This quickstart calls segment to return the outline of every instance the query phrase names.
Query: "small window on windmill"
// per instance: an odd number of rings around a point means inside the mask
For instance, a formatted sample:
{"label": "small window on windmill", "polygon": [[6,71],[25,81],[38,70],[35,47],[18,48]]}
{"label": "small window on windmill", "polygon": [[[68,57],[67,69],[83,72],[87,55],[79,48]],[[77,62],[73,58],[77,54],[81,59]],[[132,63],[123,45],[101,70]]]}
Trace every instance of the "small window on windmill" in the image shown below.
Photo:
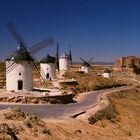
{"label": "small window on windmill", "polygon": [[21,73],[18,74],[21,75]]}

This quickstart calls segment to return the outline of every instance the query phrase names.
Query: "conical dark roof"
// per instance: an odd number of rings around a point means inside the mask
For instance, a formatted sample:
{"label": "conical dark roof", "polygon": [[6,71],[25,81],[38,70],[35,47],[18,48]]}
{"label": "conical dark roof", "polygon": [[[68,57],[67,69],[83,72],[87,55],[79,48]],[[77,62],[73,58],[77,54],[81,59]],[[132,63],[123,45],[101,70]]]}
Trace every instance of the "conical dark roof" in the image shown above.
{"label": "conical dark roof", "polygon": [[90,67],[90,64],[86,62],[85,62],[81,65],[83,66]]}
{"label": "conical dark roof", "polygon": [[104,71],[104,73],[111,73],[111,69],[110,71],[107,67]]}
{"label": "conical dark roof", "polygon": [[46,57],[40,60],[40,63],[55,63],[55,57],[48,55]]}
{"label": "conical dark roof", "polygon": [[34,58],[31,57],[29,53],[27,53],[19,48],[20,49],[16,49],[6,60],[7,62],[7,60],[18,61],[34,61]]}

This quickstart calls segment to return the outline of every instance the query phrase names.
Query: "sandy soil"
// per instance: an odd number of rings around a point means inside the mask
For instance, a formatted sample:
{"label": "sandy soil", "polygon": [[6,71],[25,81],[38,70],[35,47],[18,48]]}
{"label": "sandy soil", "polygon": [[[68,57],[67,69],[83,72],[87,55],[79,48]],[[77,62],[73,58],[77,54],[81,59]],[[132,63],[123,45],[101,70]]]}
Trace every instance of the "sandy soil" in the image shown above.
{"label": "sandy soil", "polygon": [[[97,121],[96,123],[92,125],[88,123],[88,118],[96,112],[101,109],[106,107],[109,103],[108,99],[105,95],[101,97],[101,99],[100,103],[96,106],[87,110],[85,114],[78,116],[76,119],[72,118],[63,118],[59,120],[51,119],[43,119],[43,121],[39,119],[34,119],[34,117],[27,116],[27,117],[19,113],[18,115],[13,115],[15,119],[7,119],[4,114],[10,114],[11,110],[9,109],[1,111],[0,112],[0,139],[5,139],[7,140],[12,138],[7,134],[7,128],[4,132],[2,126],[3,124],[7,124],[15,133],[18,139],[23,140],[140,140],[140,118],[139,120],[140,112],[140,89],[138,86],[137,88],[129,90],[127,90],[115,93],[109,95],[118,113],[119,114],[115,116],[115,118],[111,120],[105,119]],[[85,99],[86,94],[79,94],[79,96],[75,99],[79,102]],[[11,96],[11,93],[7,93],[6,97],[7,96]],[[45,133],[44,133],[43,129],[46,129]]]}
{"label": "sandy soil", "polygon": [[[21,139],[48,140],[102,140],[140,140],[140,119],[139,121],[140,112],[139,107],[140,109],[140,88],[136,86],[136,88],[128,90],[126,90],[114,93],[110,95],[109,96],[115,106],[116,109],[118,113],[114,118],[110,120],[106,119],[100,120],[96,122],[96,123],[92,125],[88,123],[87,119],[89,118],[87,117],[83,117],[85,114],[78,117],[76,119],[72,118],[68,118],[57,120],[53,119],[43,119],[43,122],[41,122],[37,119],[38,122],[43,123],[43,127],[38,123],[35,121],[30,121],[33,122],[33,128],[28,128],[25,124],[26,121],[28,117],[22,120],[20,116],[18,121],[18,119],[6,120],[3,115],[4,113],[9,112],[9,110],[5,110],[0,112],[1,119],[0,120],[0,124],[6,123],[10,126],[21,126],[23,127],[25,131],[24,132],[20,130],[18,134],[17,133],[17,137]],[[109,102],[108,103],[106,96],[102,97],[101,101],[97,107],[92,108],[88,110],[88,117],[89,113],[94,114],[95,110],[99,109],[100,108],[104,108]],[[50,134],[42,134],[42,128],[43,130],[45,126],[46,129],[50,131]]]}
{"label": "sandy soil", "polygon": [[[52,139],[57,140],[58,139],[69,140],[94,140],[92,139],[99,140],[140,140],[140,119],[139,121],[140,112],[139,107],[140,109],[140,88],[135,88],[137,89],[133,89],[114,93],[111,96],[112,101],[116,108],[118,113],[119,113],[114,120],[110,120],[104,119],[99,121],[93,125],[91,125],[88,123],[86,115],[82,115],[75,119],[69,118],[62,120],[44,120],[46,121],[48,126],[54,133],[55,138]],[[103,96],[101,101],[100,106],[97,107],[93,109],[93,108],[88,111],[94,113],[96,109],[98,109],[104,107],[108,104],[108,102],[105,98],[107,97]]]}

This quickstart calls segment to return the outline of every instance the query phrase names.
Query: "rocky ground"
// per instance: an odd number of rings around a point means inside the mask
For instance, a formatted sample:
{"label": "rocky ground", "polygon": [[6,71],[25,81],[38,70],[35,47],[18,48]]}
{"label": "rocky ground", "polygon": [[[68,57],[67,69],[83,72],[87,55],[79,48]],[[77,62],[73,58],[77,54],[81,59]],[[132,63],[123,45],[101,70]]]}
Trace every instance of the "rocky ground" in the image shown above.
{"label": "rocky ground", "polygon": [[0,139],[6,140],[15,139],[13,140],[22,139],[38,139],[36,138],[45,139],[51,137],[51,132],[47,127],[46,123],[35,116],[32,116],[27,114],[23,112],[18,109],[12,109],[8,108],[10,109],[2,110],[0,113]]}
{"label": "rocky ground", "polygon": [[10,91],[5,91],[4,89],[0,89],[0,102],[11,103],[28,104],[51,104],[49,103],[54,104],[58,103],[61,104],[70,103],[74,102],[73,98],[75,95],[71,93],[63,94],[62,95],[62,91],[58,89],[42,89],[44,90],[38,89],[34,89],[34,91],[27,91],[29,92],[23,91],[18,91],[14,92]]}

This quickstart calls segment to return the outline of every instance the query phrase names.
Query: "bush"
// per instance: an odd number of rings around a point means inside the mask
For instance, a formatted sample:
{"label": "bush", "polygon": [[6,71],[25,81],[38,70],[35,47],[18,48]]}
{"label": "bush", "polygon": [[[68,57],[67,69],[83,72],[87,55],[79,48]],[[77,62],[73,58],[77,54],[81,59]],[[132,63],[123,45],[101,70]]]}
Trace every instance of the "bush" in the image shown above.
{"label": "bush", "polygon": [[134,64],[133,71],[135,74],[140,74],[140,68],[135,65]]}
{"label": "bush", "polygon": [[115,110],[117,109],[115,107],[111,102],[110,105],[107,107],[97,112],[96,114],[92,115],[88,118],[89,124],[93,124],[100,120],[106,119],[110,120],[114,120],[112,119],[116,117],[115,116],[119,113]]}
{"label": "bush", "polygon": [[75,97],[75,94],[68,94],[66,95],[56,96],[46,97],[49,98],[49,102],[53,104],[58,104],[56,103],[60,104],[64,104],[73,103],[77,102],[72,99]]}

